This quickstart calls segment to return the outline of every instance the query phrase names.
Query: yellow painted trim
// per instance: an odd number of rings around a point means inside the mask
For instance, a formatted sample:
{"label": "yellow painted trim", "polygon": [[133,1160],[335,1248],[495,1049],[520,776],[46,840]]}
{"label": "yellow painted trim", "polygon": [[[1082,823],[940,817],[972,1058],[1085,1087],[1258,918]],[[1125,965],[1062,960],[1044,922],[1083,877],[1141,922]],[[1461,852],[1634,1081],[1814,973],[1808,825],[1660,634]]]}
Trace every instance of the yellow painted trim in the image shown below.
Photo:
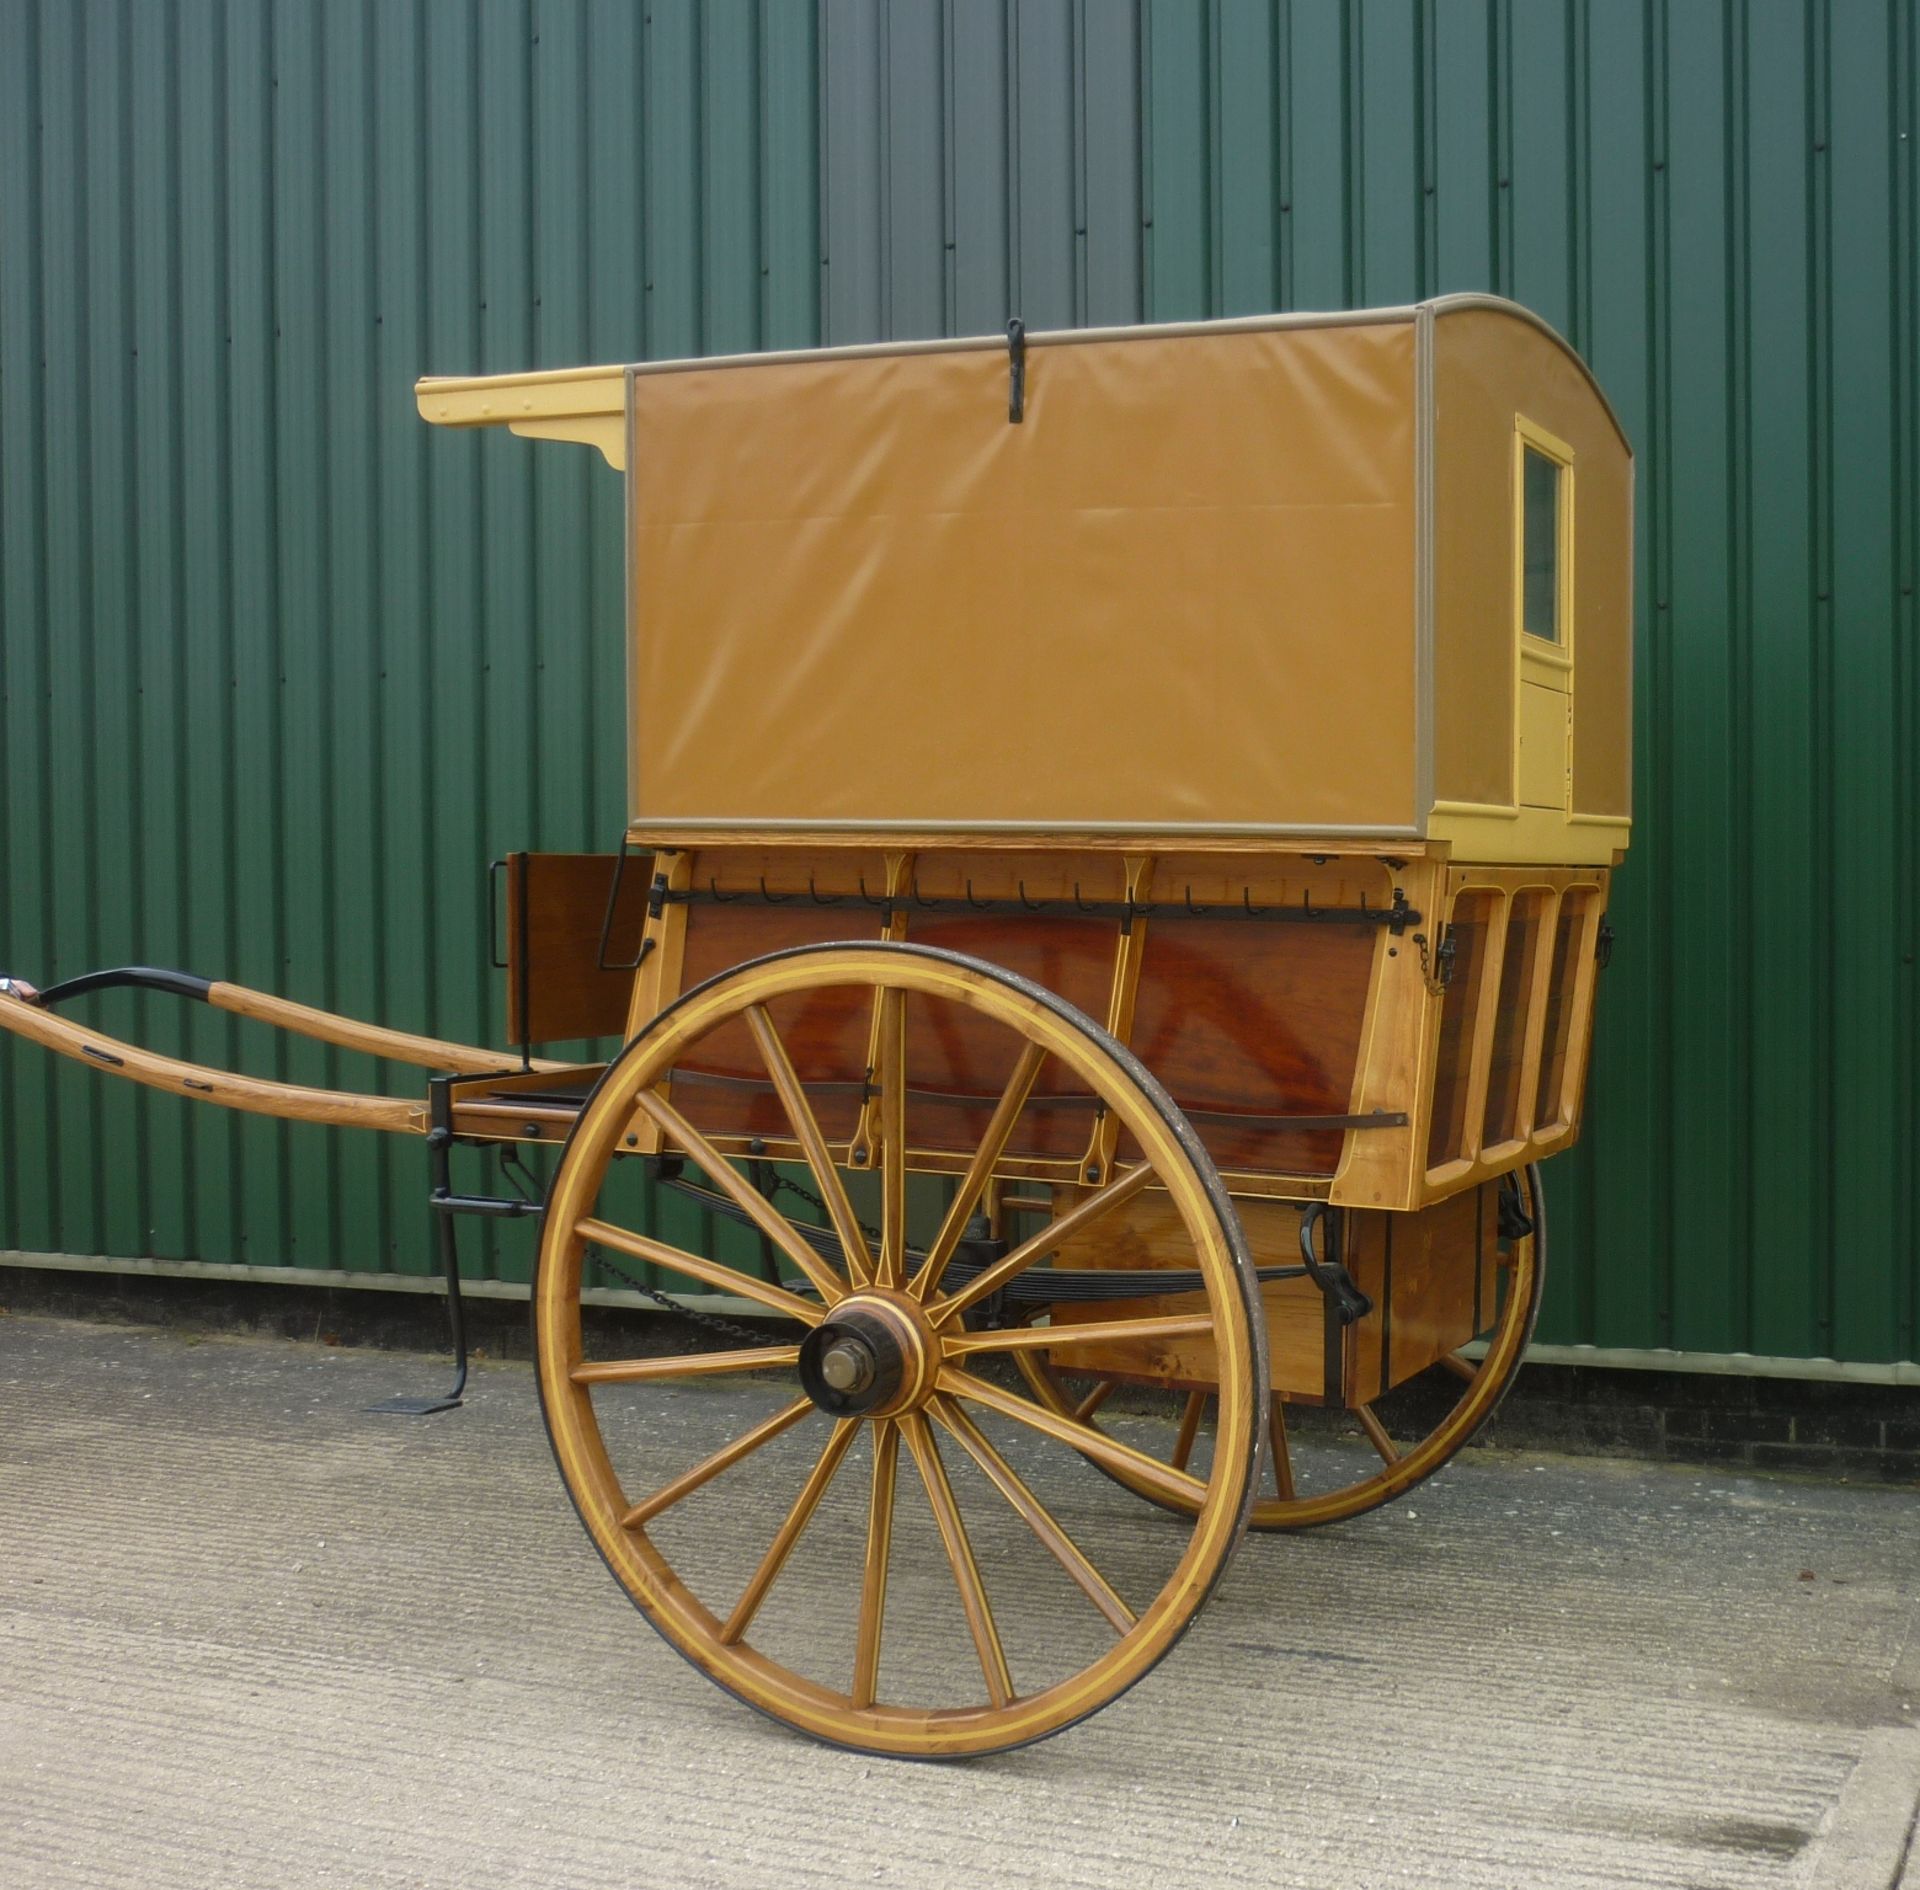
{"label": "yellow painted trim", "polygon": [[[1513,819],[1518,817],[1523,809],[1502,803],[1487,803],[1467,801],[1437,800],[1432,805],[1434,815],[1459,817]],[[1572,812],[1564,817],[1569,825],[1631,829],[1631,816],[1621,816]]]}
{"label": "yellow painted trim", "polygon": [[1436,809],[1429,823],[1429,840],[1449,842],[1453,858],[1491,865],[1512,864],[1582,866],[1611,866],[1631,824],[1617,816],[1569,816],[1553,808],[1491,806],[1483,808]]}
{"label": "yellow painted trim", "polygon": [[[1572,447],[1522,414],[1516,414],[1512,499],[1513,525],[1513,624],[1522,651],[1554,666],[1571,670],[1574,656],[1573,586],[1575,454]],[[1557,571],[1556,624],[1561,634],[1553,642],[1524,631],[1524,452],[1529,447],[1554,463],[1563,474],[1557,493],[1556,538]]]}
{"label": "yellow painted trim", "polygon": [[416,401],[422,417],[434,424],[453,427],[504,426],[524,436],[594,445],[617,471],[626,466],[625,423],[625,369],[600,367],[481,377],[425,377],[416,383]]}

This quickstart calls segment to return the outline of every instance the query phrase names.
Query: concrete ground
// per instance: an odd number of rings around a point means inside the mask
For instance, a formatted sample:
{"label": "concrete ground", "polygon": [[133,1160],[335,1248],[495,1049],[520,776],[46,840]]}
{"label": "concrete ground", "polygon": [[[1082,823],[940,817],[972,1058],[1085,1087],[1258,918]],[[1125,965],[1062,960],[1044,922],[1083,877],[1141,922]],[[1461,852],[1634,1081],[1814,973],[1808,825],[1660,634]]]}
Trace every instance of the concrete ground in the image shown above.
{"label": "concrete ground", "polygon": [[[1396,1507],[1306,1537],[1253,1539],[1187,1640],[1134,1691],[1074,1731],[1024,1752],[948,1767],[906,1766],[827,1751],[745,1711],[672,1655],[616,1590],[576,1523],[548,1456],[527,1367],[481,1364],[467,1408],[423,1421],[365,1416],[371,1399],[442,1382],[438,1359],[17,1317],[0,1319],[0,1886],[68,1887],[647,1885],[1449,1886],[1470,1890],[1770,1886],[1920,1890],[1920,1861],[1905,1863],[1920,1781],[1920,1521],[1911,1492],[1527,1453],[1476,1452]],[[689,1440],[741,1393],[694,1386],[647,1395],[647,1448],[683,1464],[709,1447]],[[847,1600],[819,1563],[795,1559],[792,1601],[839,1617]],[[742,1540],[765,1541],[775,1516],[735,1501]],[[1142,1510],[1126,1536],[1150,1550],[1171,1525]]]}

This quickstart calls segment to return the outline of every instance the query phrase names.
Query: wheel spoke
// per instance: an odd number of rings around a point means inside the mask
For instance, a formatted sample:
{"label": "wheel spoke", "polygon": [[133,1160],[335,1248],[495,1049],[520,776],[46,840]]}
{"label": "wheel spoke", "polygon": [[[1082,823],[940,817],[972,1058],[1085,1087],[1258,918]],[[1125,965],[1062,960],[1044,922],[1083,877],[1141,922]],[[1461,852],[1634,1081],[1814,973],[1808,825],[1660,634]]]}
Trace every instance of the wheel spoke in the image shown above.
{"label": "wheel spoke", "polygon": [[1283,1397],[1276,1391],[1270,1395],[1269,1424],[1269,1443],[1274,1472],[1277,1495],[1281,1501],[1293,1501],[1296,1495]]}
{"label": "wheel spoke", "polygon": [[768,1011],[761,1004],[749,1007],[744,1015],[793,1131],[805,1157],[845,1253],[850,1278],[858,1285],[870,1282],[873,1257],[811,1105]]}
{"label": "wheel spoke", "polygon": [[816,1250],[797,1231],[734,1167],[699,1130],[657,1093],[649,1089],[639,1094],[636,1104],[734,1201],[761,1234],[771,1240],[816,1288],[829,1307],[845,1295],[845,1285]]}
{"label": "wheel spoke", "polygon": [[936,1326],[950,1321],[957,1315],[1000,1289],[1011,1279],[1137,1195],[1152,1177],[1152,1169],[1144,1162],[1134,1166],[986,1270],[958,1292],[934,1303],[928,1314]]}
{"label": "wheel spoke", "polygon": [[1205,1500],[1208,1486],[1202,1479],[1177,1469],[1092,1427],[1078,1423],[957,1368],[942,1367],[937,1382],[939,1391],[995,1410],[1075,1450],[1096,1463],[1127,1474],[1157,1494],[1190,1504]]}
{"label": "wheel spoke", "polygon": [[990,1702],[996,1708],[1005,1707],[1014,1696],[1011,1677],[976,1562],[934,1438],[923,1415],[913,1411],[899,1420],[927,1493],[958,1588],[962,1604],[987,1685]]}
{"label": "wheel spoke", "polygon": [[1369,1405],[1363,1404],[1354,1407],[1354,1412],[1373,1447],[1387,1465],[1392,1465],[1398,1461],[1401,1453]]}
{"label": "wheel spoke", "polygon": [[589,1216],[575,1224],[574,1233],[578,1237],[726,1292],[749,1298],[807,1326],[818,1325],[825,1316],[823,1309],[782,1288],[727,1266]]}
{"label": "wheel spoke", "polygon": [[1185,1470],[1192,1454],[1208,1394],[1197,1389],[1188,1395],[1171,1459],[1172,1466],[1179,1470]]}
{"label": "wheel spoke", "polygon": [[1072,1409],[1074,1419],[1084,1423],[1109,1399],[1118,1387],[1119,1380],[1111,1378],[1105,1378],[1098,1381],[1080,1400]]}
{"label": "wheel spoke", "polygon": [[888,1578],[900,1429],[894,1421],[882,1418],[874,1423],[872,1486],[852,1697],[855,1707],[870,1707],[876,1699]]}
{"label": "wheel spoke", "polygon": [[955,1333],[942,1339],[947,1356],[960,1356],[981,1353],[1210,1335],[1214,1331],[1211,1314],[1187,1314]]}
{"label": "wheel spoke", "polygon": [[619,1384],[745,1372],[797,1364],[798,1346],[772,1346],[757,1349],[583,1363],[573,1368],[569,1376],[576,1385]]}
{"label": "wheel spoke", "polygon": [[651,1497],[628,1510],[621,1520],[622,1528],[638,1528],[768,1442],[788,1430],[816,1408],[808,1398],[802,1397],[669,1483]]}
{"label": "wheel spoke", "polygon": [[1126,1633],[1137,1617],[964,1410],[951,1399],[936,1397],[929,1407],[934,1417],[955,1436],[1057,1561],[1119,1633]]}
{"label": "wheel spoke", "polygon": [[1465,1382],[1471,1383],[1477,1375],[1478,1368],[1474,1363],[1456,1353],[1443,1354],[1438,1362]]}
{"label": "wheel spoke", "polygon": [[886,988],[880,997],[876,1080],[879,1092],[878,1137],[882,1184],[881,1247],[876,1278],[878,1285],[896,1288],[905,1284],[905,993],[897,988]]}
{"label": "wheel spoke", "polygon": [[858,1419],[840,1419],[807,1480],[762,1561],[720,1632],[720,1642],[731,1645],[741,1640],[774,1580],[778,1576],[840,1465],[859,1427]]}
{"label": "wheel spoke", "polygon": [[1006,1146],[1048,1053],[1041,1045],[1025,1043],[981,1141],[977,1147],[923,1265],[915,1275],[908,1290],[923,1303],[938,1286],[941,1277],[972,1216],[981,1193]]}

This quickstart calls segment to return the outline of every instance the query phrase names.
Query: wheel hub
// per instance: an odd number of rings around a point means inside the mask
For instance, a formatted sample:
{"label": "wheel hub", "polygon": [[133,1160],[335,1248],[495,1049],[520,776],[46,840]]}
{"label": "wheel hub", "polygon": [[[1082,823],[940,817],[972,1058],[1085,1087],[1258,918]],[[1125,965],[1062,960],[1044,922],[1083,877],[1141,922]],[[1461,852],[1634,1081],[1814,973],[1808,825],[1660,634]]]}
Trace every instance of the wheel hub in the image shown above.
{"label": "wheel hub", "polygon": [[934,1346],[919,1310],[902,1296],[863,1294],[846,1298],[801,1342],[798,1371],[803,1390],[816,1406],[834,1416],[886,1415],[921,1403],[931,1386]]}

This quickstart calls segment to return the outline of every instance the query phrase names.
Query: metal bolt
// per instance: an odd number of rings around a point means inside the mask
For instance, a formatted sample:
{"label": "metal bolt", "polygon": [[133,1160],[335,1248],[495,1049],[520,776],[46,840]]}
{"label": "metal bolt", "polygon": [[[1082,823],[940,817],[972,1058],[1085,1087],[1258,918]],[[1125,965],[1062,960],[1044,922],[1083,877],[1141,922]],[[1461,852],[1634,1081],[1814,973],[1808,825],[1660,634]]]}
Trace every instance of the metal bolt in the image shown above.
{"label": "metal bolt", "polygon": [[854,1338],[837,1340],[822,1354],[820,1364],[821,1377],[830,1388],[844,1395],[857,1392],[871,1382],[873,1375],[873,1358],[867,1348]]}

